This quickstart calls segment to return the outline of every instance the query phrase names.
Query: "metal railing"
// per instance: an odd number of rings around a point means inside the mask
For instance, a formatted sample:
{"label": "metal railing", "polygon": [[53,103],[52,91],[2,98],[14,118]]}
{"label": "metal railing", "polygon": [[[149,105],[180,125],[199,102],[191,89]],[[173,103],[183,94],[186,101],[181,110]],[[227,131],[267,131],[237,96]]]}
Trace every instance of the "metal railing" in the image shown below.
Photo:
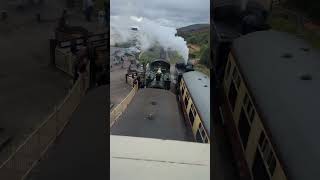
{"label": "metal railing", "polygon": [[124,111],[125,111],[127,107],[132,100],[138,90],[138,84],[135,84],[132,90],[131,91],[123,101],[114,108],[113,109],[110,114],[110,127],[114,126],[113,125]]}
{"label": "metal railing", "polygon": [[[80,103],[81,98],[85,93],[89,87],[89,79],[87,74],[82,74],[78,79],[60,105],[56,107],[52,113],[41,123],[39,127],[34,130],[32,134],[28,136],[26,140],[16,149],[12,152],[8,159],[0,166],[0,180],[18,180],[25,179],[28,174],[37,163],[43,156],[51,145],[62,132],[64,128],[69,121],[72,114]],[[87,67],[91,65],[88,63]]]}

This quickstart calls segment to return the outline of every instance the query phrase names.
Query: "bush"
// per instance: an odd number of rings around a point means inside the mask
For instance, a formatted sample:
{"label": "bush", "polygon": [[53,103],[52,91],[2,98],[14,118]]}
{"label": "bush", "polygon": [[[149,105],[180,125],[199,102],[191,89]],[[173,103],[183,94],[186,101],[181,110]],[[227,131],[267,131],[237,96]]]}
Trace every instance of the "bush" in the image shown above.
{"label": "bush", "polygon": [[210,65],[210,48],[207,46],[206,46],[202,48],[201,49],[200,63],[207,66],[208,68]]}

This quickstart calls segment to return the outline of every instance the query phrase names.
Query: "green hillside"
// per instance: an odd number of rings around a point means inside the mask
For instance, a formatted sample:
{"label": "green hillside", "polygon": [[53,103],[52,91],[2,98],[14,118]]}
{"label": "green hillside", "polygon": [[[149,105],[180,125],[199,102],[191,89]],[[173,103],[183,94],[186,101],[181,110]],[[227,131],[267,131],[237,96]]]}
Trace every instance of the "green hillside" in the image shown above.
{"label": "green hillside", "polygon": [[190,25],[192,26],[185,27],[178,29],[178,35],[182,36],[187,42],[189,49],[189,58],[191,59],[198,60],[198,62],[195,66],[195,69],[204,73],[208,75],[209,77],[210,73],[210,50],[209,46],[210,34],[210,28],[207,24],[207,26],[203,25]]}

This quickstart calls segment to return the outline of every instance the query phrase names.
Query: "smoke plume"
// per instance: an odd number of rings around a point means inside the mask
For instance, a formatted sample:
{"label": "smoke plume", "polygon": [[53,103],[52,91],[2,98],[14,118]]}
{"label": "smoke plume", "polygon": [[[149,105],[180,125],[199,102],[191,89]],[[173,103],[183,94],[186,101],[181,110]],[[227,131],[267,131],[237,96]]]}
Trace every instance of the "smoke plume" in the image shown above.
{"label": "smoke plume", "polygon": [[[140,46],[141,50],[146,50],[150,48],[156,44],[158,44],[166,50],[170,49],[171,50],[176,50],[184,59],[186,64],[187,63],[189,51],[186,41],[183,38],[176,35],[177,31],[174,27],[167,27],[163,26],[156,22],[149,19],[140,17],[132,16],[111,16],[110,19],[110,46],[114,45],[117,43],[122,43],[134,40],[138,41],[137,42],[136,46]],[[139,31],[132,31],[130,27],[137,27]]]}

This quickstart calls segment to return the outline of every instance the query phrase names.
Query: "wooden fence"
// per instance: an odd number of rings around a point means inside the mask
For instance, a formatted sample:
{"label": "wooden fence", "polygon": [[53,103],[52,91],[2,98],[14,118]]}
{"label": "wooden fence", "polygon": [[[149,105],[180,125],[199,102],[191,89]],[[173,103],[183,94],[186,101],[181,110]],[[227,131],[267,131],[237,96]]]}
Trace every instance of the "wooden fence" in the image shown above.
{"label": "wooden fence", "polygon": [[114,108],[113,109],[110,114],[110,127],[112,127],[112,126],[120,116],[126,109],[129,104],[132,100],[138,90],[138,85],[136,85],[138,84],[134,85],[134,87],[124,100]]}
{"label": "wooden fence", "polygon": [[[18,180],[25,179],[28,174],[37,163],[43,156],[46,152],[49,147],[56,139],[61,133],[68,122],[72,114],[80,103],[81,98],[85,93],[89,87],[89,79],[88,74],[82,74],[78,79],[60,105],[57,106],[54,110],[42,123],[18,148],[13,151],[9,157],[0,167],[0,180]],[[88,63],[87,68],[91,65]]]}
{"label": "wooden fence", "polygon": [[74,73],[74,64],[76,59],[74,55],[72,55],[72,53],[68,51],[65,50],[67,49],[56,48],[55,51],[55,58],[56,56],[55,63],[56,67],[64,72],[69,75],[73,77]]}

